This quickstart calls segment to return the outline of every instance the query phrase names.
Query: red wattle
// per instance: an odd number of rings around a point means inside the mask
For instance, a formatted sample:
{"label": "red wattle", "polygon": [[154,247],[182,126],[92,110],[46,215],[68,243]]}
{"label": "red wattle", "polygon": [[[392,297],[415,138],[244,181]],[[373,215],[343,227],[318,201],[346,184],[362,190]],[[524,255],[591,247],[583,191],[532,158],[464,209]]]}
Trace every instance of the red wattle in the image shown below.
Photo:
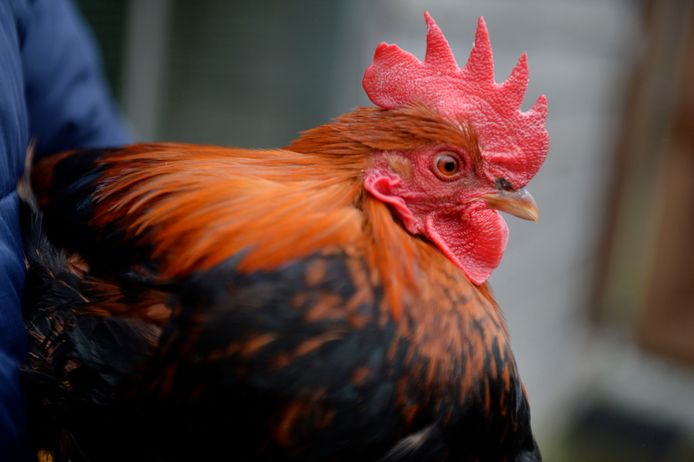
{"label": "red wattle", "polygon": [[488,209],[483,203],[470,205],[460,213],[444,212],[431,214],[427,218],[425,228],[425,234],[447,257],[460,267],[469,279],[475,284],[479,285],[484,283],[499,264],[508,241],[508,228],[506,222],[497,211]]}

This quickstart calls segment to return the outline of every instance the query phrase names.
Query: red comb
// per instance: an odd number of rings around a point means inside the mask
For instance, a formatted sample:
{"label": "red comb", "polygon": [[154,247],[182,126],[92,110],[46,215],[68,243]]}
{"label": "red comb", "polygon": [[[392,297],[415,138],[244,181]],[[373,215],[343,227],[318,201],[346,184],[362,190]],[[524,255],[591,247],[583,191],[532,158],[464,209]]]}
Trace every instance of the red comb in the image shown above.
{"label": "red comb", "polygon": [[507,179],[515,189],[524,186],[540,169],[549,148],[549,136],[544,126],[547,113],[547,101],[544,95],[540,96],[530,110],[522,112],[521,105],[528,82],[527,56],[524,52],[506,81],[499,84],[495,82],[492,50],[484,18],[479,18],[474,45],[466,65],[459,68],[448,43],[440,29],[427,11],[425,18],[428,27],[426,56],[423,62],[395,45],[382,43],[377,47],[373,62],[366,70],[363,80],[364,89],[372,102],[384,109],[393,109],[407,104],[420,103],[432,108],[445,117],[454,121],[465,120],[477,129],[487,172],[494,177]]}

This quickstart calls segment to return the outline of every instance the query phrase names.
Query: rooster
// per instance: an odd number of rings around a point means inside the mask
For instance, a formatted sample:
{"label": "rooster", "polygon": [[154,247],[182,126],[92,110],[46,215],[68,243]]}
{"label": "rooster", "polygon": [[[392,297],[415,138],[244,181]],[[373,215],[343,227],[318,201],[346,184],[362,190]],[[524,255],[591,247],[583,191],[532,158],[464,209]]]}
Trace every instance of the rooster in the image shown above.
{"label": "rooster", "polygon": [[528,79],[527,57],[523,54],[505,83],[495,84],[491,46],[484,20],[480,18],[468,64],[459,69],[445,37],[427,12],[427,57],[422,61],[394,45],[380,44],[362,82],[375,107],[362,107],[304,133],[284,149],[257,150],[165,143],[66,152],[35,161],[19,188],[25,203],[27,282],[24,311],[31,349],[24,371],[36,447],[44,461],[183,461],[196,460],[337,461],[540,461],[540,455],[531,430],[527,398],[512,353],[503,317],[486,283],[507,246],[508,230],[500,210],[531,221],[538,217],[537,206],[524,187],[540,169],[549,148],[544,95],[526,112],[520,110]]}

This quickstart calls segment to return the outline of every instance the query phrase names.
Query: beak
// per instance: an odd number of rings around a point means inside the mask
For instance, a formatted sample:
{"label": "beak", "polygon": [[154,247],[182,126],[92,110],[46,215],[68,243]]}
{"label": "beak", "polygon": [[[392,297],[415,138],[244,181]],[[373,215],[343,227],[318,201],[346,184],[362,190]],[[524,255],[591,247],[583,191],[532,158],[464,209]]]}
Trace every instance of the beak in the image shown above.
{"label": "beak", "polygon": [[539,210],[535,201],[529,192],[524,188],[514,191],[500,191],[496,193],[485,195],[480,199],[484,200],[489,208],[505,212],[515,216],[519,218],[531,221],[537,221],[539,217]]}

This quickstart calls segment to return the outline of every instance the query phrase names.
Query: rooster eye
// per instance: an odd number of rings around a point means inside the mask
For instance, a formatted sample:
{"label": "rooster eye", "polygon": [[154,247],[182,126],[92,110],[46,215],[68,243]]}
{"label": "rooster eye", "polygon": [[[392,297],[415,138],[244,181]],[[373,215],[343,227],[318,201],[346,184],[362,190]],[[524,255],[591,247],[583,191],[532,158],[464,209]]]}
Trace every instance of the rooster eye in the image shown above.
{"label": "rooster eye", "polygon": [[458,158],[451,154],[445,153],[437,156],[435,160],[435,172],[439,177],[446,178],[450,178],[456,175],[460,170],[460,162]]}

